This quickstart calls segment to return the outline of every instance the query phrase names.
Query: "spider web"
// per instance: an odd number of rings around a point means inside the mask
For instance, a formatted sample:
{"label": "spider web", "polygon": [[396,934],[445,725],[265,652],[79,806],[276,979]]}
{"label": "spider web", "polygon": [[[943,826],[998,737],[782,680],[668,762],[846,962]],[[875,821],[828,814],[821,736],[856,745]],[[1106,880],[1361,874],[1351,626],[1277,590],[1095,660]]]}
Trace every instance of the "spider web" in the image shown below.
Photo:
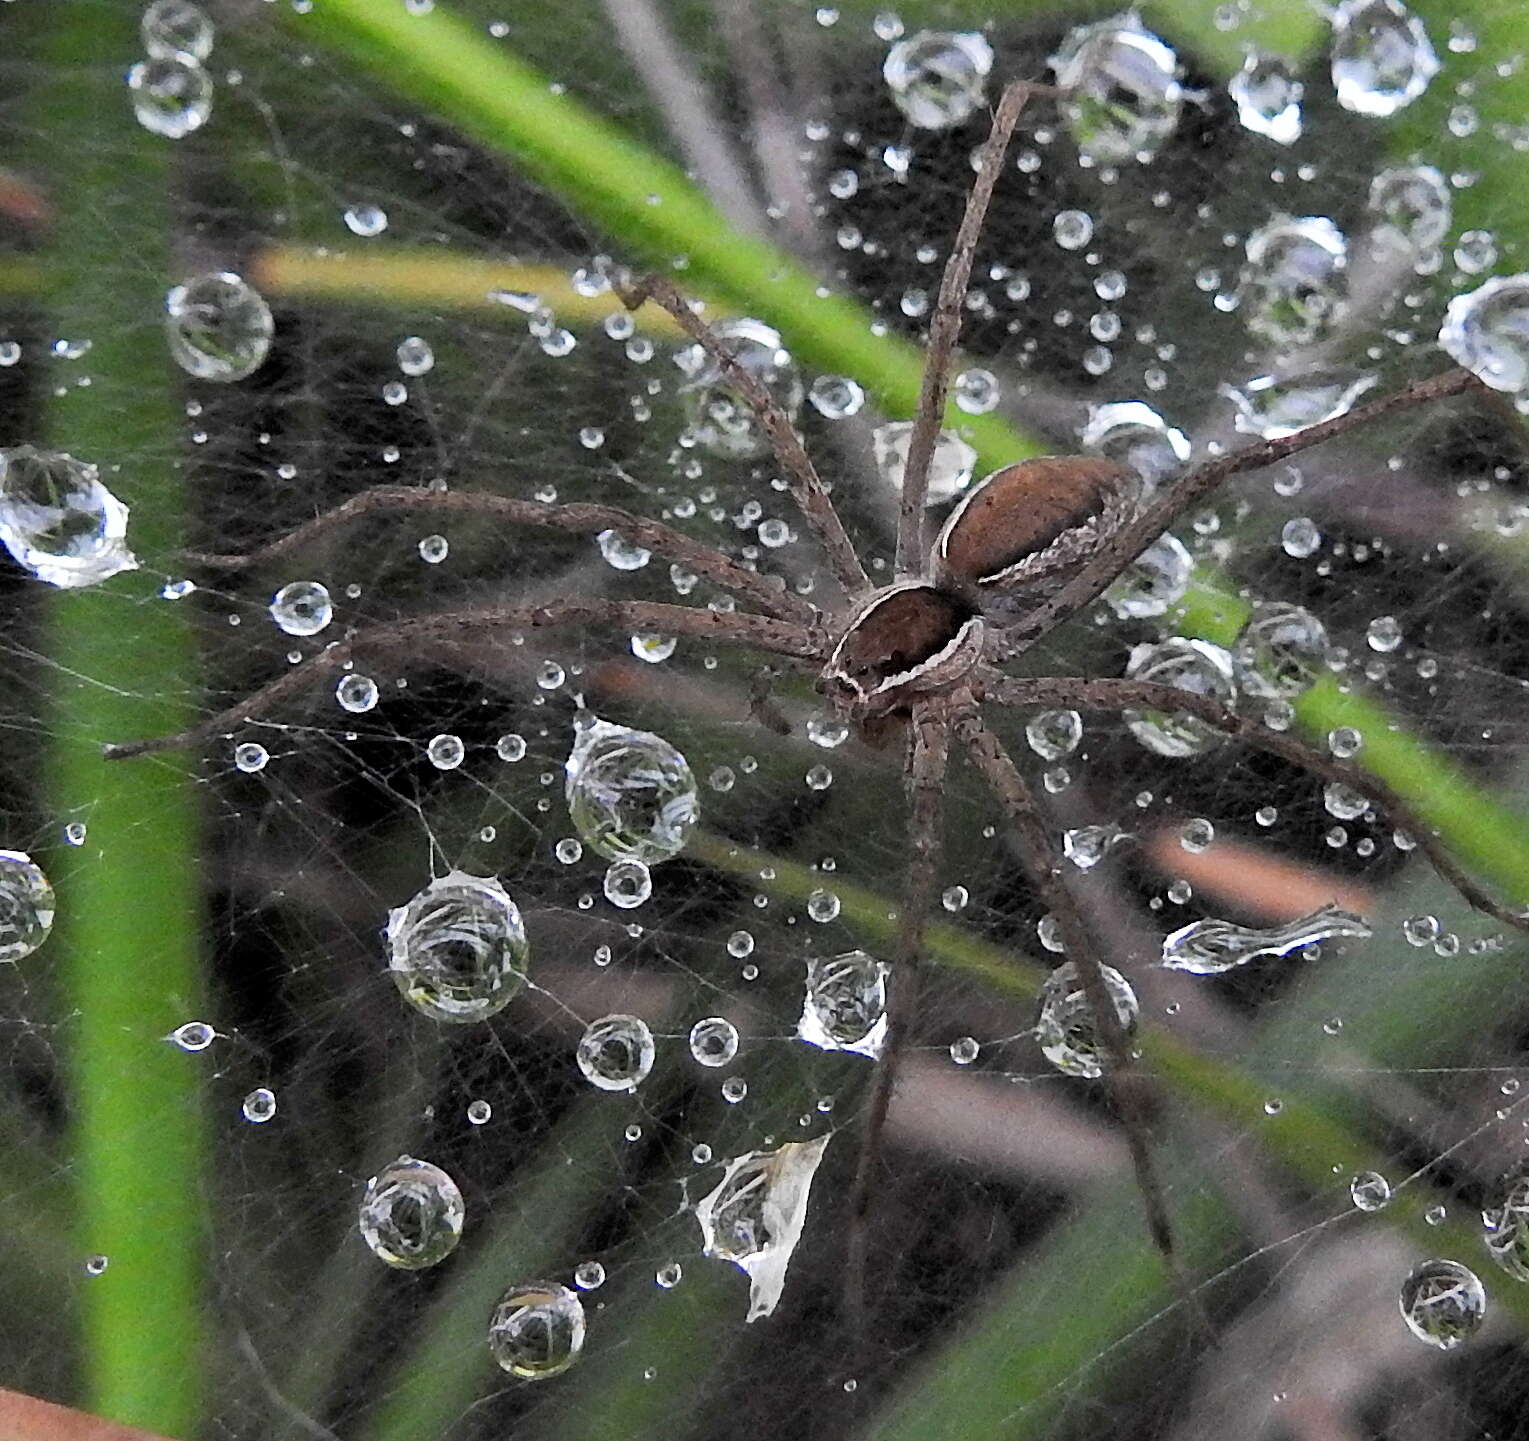
{"label": "spider web", "polygon": [[[176,1013],[157,992],[142,1047],[191,1020],[216,1028],[176,1106],[206,1106],[206,1157],[193,1177],[205,1329],[161,1366],[206,1365],[205,1435],[636,1437],[1303,1434],[1519,1435],[1518,1324],[1472,1218],[1523,1155],[1521,947],[1442,885],[1381,815],[1333,816],[1314,776],[1231,744],[1183,761],[1146,751],[1115,715],[1090,715],[1077,752],[1048,763],[1026,745],[1023,715],[989,715],[1064,830],[1103,825],[1113,841],[1082,887],[1107,955],[1140,993],[1147,1046],[1158,1156],[1186,1267],[1223,1339],[1208,1350],[1149,1248],[1122,1138],[1101,1092],[1048,1066],[1031,1036],[1040,913],[993,802],[962,764],[947,781],[941,909],[872,1201],[869,1354],[853,1345],[840,1310],[847,1199],[872,1065],[795,1039],[807,958],[886,946],[906,860],[899,751],[809,738],[823,705],[802,675],[767,678],[789,737],[759,721],[760,657],[686,638],[656,664],[630,636],[573,631],[475,634],[358,660],[381,694],[364,714],[341,710],[331,677],[195,756],[205,994]],[[233,268],[259,284],[277,315],[272,354],[245,382],[177,387],[172,425],[100,463],[125,500],[150,467],[180,474],[193,546],[240,553],[380,484],[613,504],[661,519],[831,605],[837,593],[771,462],[719,458],[688,435],[672,336],[626,327],[597,273],[623,245],[499,158],[303,35],[278,6],[228,2],[216,17],[214,118],[173,149],[174,275]],[[1152,166],[1083,167],[1053,115],[1026,113],[980,246],[962,360],[997,377],[1000,414],[1056,451],[1074,450],[1091,404],[1145,401],[1205,452],[1240,440],[1219,387],[1270,372],[1274,359],[1230,304],[1248,234],[1275,215],[1324,216],[1360,236],[1370,180],[1385,164],[1428,162],[1451,180],[1458,213],[1437,265],[1367,273],[1378,297],[1322,355],[1391,387],[1445,368],[1433,341],[1448,296],[1479,283],[1477,227],[1490,227],[1499,275],[1522,266],[1512,190],[1494,185],[1517,136],[1472,123],[1476,101],[1520,64],[1503,5],[1417,7],[1445,64],[1425,103],[1451,118],[1421,148],[1410,116],[1368,120],[1336,105],[1320,43],[1302,64],[1305,133],[1287,148],[1241,129],[1225,81],[1264,15],[1158,6],[1146,18],[1175,46],[1192,103]],[[921,335],[987,114],[942,133],[910,130],[882,82],[891,7],[581,1],[556,8],[438,0],[665,155],[905,336]],[[1457,403],[1413,413],[1217,493],[1175,531],[1233,610],[1259,599],[1304,605],[1328,628],[1331,672],[1511,815],[1523,801],[1523,461],[1513,415]],[[618,570],[592,539],[416,514],[371,517],[253,572],[218,576],[142,547],[155,588],[192,577],[195,591],[120,604],[124,647],[156,607],[191,615],[201,663],[188,704],[210,716],[352,629],[414,614],[579,595],[721,604],[661,558]],[[122,1272],[67,1211],[89,1179],[75,1152],[71,1058],[91,996],[72,989],[59,938],[3,976],[4,1128],[16,1162],[3,1209],[14,1255],[3,1377],[16,1389],[88,1406],[91,1345],[79,1322]],[[605,899],[605,861],[578,840],[562,791],[578,704],[678,746],[697,780],[701,829],[634,910]],[[408,1009],[384,970],[387,913],[450,870],[499,877],[526,917],[532,984],[492,1022],[449,1028]],[[45,586],[7,570],[4,845],[62,872],[90,848],[91,807],[61,811],[39,767],[60,695],[91,688],[52,653]],[[750,1326],[742,1272],[704,1254],[694,1209],[734,1156],[831,1135],[777,1313]],[[4,301],[20,360],[0,371],[6,435],[71,445],[68,393],[90,381],[124,418],[163,392],[157,316],[141,318],[142,373],[99,373],[40,293]],[[39,5],[5,6],[7,126],[20,156],[5,224],[14,257],[45,250],[43,210],[72,136],[50,121],[51,87],[65,83]],[[355,1219],[366,1180],[402,1153],[442,1166],[466,1198],[461,1246],[432,1270],[391,1271],[365,1249]],[[1201,979],[1154,968],[1163,935],[1205,915],[1267,926],[1337,898],[1370,917],[1376,934]],[[577,1366],[534,1385],[496,1371],[485,1347],[488,1312],[509,1285],[573,1277],[600,1262]],[[805,403],[800,425],[874,579],[889,579],[895,506],[873,459],[874,406],[838,420]],[[1406,1272],[1427,1255],[1461,1259],[1492,1289],[1487,1326],[1448,1358],[1407,1334],[1395,1301]],[[985,30],[999,76],[1038,75],[1083,7],[907,4],[900,25]],[[1046,641],[1038,671],[1108,677],[1187,614],[1124,620],[1102,606]],[[630,1095],[592,1089],[573,1060],[583,1025],[609,1013],[643,1016],[658,1041],[654,1072]],[[282,633],[267,610],[279,586],[323,581],[335,620],[312,639]],[[124,287],[156,252],[126,177],[106,221]],[[697,1065],[685,1037],[704,1016],[729,1017],[743,1042],[727,1068]],[[1348,1185],[1377,1158],[1399,1201],[1374,1216],[1355,1212]],[[428,341],[432,367],[403,374],[399,343]],[[1308,518],[1321,539],[1292,555],[1287,524]],[[1071,211],[1093,225],[1080,248],[1057,240]],[[459,766],[431,760],[440,736],[461,741]],[[1188,820],[1215,828],[1209,849],[1184,844]],[[259,1087],[276,1097],[271,1120],[247,1118]],[[106,0],[69,0],[86,26]],[[137,54],[92,57],[117,76]]]}

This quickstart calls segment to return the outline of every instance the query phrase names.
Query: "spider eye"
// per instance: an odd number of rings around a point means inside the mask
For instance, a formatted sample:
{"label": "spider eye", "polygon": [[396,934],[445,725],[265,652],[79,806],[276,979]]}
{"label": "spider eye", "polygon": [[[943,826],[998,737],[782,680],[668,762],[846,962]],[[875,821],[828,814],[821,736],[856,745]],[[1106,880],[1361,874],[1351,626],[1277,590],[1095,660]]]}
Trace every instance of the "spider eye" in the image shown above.
{"label": "spider eye", "polygon": [[984,609],[1020,592],[1028,602],[1064,584],[1135,511],[1141,484],[1135,473],[1104,457],[1040,457],[1003,467],[983,480],[950,515],[936,540],[934,560],[940,574],[968,593],[974,586]]}
{"label": "spider eye", "polygon": [[822,674],[827,689],[862,715],[886,714],[931,691],[950,686],[970,670],[982,654],[982,619],[960,598],[927,582],[906,582],[875,593],[853,616]]}

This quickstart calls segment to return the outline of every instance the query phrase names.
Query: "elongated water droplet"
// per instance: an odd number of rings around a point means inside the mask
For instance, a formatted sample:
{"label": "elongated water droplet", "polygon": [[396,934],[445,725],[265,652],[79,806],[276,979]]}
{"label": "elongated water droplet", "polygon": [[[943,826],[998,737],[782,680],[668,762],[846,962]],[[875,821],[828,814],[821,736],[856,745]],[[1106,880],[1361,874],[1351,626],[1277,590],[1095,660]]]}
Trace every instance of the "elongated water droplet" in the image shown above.
{"label": "elongated water droplet", "polygon": [[273,315],[263,296],[239,276],[231,271],[201,275],[171,289],[166,297],[166,332],[173,359],[189,374],[198,379],[226,384],[245,378],[261,365],[269,351],[274,331]]}
{"label": "elongated water droplet", "polygon": [[842,1050],[878,1058],[885,1043],[888,1023],[886,1012],[889,965],[859,949],[827,958],[809,959],[803,1009],[796,1032],[800,1039],[825,1050]]}
{"label": "elongated water droplet", "polygon": [[454,1180],[438,1166],[403,1155],[369,1180],[359,1209],[359,1230],[368,1247],[387,1264],[398,1269],[420,1270],[439,1263],[455,1248],[462,1232],[465,1212],[464,1198]]}
{"label": "elongated water droplet", "polygon": [[91,586],[138,565],[125,541],[129,510],[101,481],[96,467],[64,453],[23,445],[0,449],[0,540],[15,560],[42,581],[67,589]]}
{"label": "elongated water droplet", "polygon": [[1104,456],[1134,471],[1144,482],[1149,492],[1165,480],[1178,473],[1190,456],[1191,448],[1183,432],[1169,425],[1153,408],[1139,401],[1109,403],[1090,407],[1088,420],[1080,434],[1081,448],[1087,452]]}
{"label": "elongated water droplet", "polygon": [[1529,387],[1529,274],[1492,278],[1476,289],[1455,297],[1449,304],[1439,334],[1439,344],[1458,364],[1474,373],[1484,384],[1501,391],[1521,391]]}
{"label": "elongated water droplet", "polygon": [[201,128],[210,115],[213,101],[213,82],[200,63],[187,54],[151,56],[134,64],[128,73],[129,94],[136,119],[145,129],[169,139],[179,140]]}
{"label": "elongated water droplet", "polygon": [[[1133,648],[1126,670],[1127,678],[1167,685],[1212,699],[1229,708],[1237,699],[1231,659],[1227,651],[1204,640],[1172,637],[1163,641]],[[1129,709],[1123,713],[1127,728],[1143,746],[1159,755],[1175,757],[1203,754],[1224,742],[1224,734],[1187,713]]]}
{"label": "elongated water droplet", "polygon": [[1373,117],[1391,116],[1420,97],[1439,68],[1437,57],[1423,24],[1398,0],[1342,0],[1332,15],[1333,35],[1331,73],[1339,104],[1352,112]]}
{"label": "elongated water droplet", "polygon": [[651,867],[680,853],[699,818],[698,790],[691,769],[680,751],[656,734],[608,723],[582,711],[575,721],[575,740],[565,765],[565,794],[571,819],[582,840],[601,855],[614,861],[635,860]]}
{"label": "elongated water droplet", "polygon": [[[1105,1048],[1075,964],[1069,960],[1051,972],[1043,987],[1034,1035],[1050,1063],[1065,1074],[1093,1079],[1103,1074]],[[1099,966],[1121,1028],[1128,1040],[1135,1033],[1140,1009],[1134,989],[1120,972],[1106,965]]]}
{"label": "elongated water droplet", "polygon": [[646,1022],[633,1015],[615,1014],[598,1019],[587,1026],[576,1047],[576,1062],[585,1079],[598,1088],[607,1091],[634,1091],[651,1071],[656,1052],[654,1038]]}
{"label": "elongated water droplet", "polygon": [[923,30],[891,46],[883,65],[883,75],[894,103],[914,127],[941,131],[963,123],[984,100],[986,80],[994,63],[992,48],[982,34]]}
{"label": "elongated water droplet", "polygon": [[1234,422],[1237,431],[1267,439],[1281,438],[1348,413],[1361,396],[1377,385],[1377,377],[1347,368],[1324,368],[1286,377],[1260,376],[1239,387],[1224,385],[1222,391],[1236,407]]}
{"label": "elongated water droplet", "polygon": [[390,912],[385,932],[390,972],[405,1000],[432,1019],[463,1023],[485,1020],[503,1008],[525,984],[528,947],[520,911],[499,881],[454,871],[430,883],[405,905]]}
{"label": "elongated water droplet", "polygon": [[752,1151],[730,1160],[718,1186],[698,1202],[695,1213],[702,1232],[704,1255],[737,1264],[750,1278],[749,1322],[773,1314],[780,1300],[790,1262],[804,1227],[812,1182],[832,1133],[809,1142],[784,1144],[774,1151]]}
{"label": "elongated water droplet", "polygon": [[[933,506],[949,501],[970,486],[978,456],[974,449],[952,431],[941,431],[937,436],[929,468],[926,505]],[[906,470],[913,429],[911,422],[889,422],[875,428],[872,433],[873,452],[879,473],[894,495],[900,495]]]}
{"label": "elongated water droplet", "polygon": [[[698,445],[716,456],[736,460],[758,459],[770,451],[765,429],[751,408],[729,383],[719,364],[697,344],[678,352],[676,362],[687,377],[679,391],[689,430]],[[738,364],[771,394],[787,417],[794,420],[802,403],[803,387],[796,368],[777,331],[757,319],[743,318],[715,324],[714,331]]]}
{"label": "elongated water droplet", "polygon": [[1097,164],[1150,160],[1177,128],[1184,95],[1177,79],[1177,57],[1171,48],[1129,14],[1072,30],[1050,62],[1058,86],[1066,92],[1058,104],[1081,155]]}
{"label": "elongated water droplet", "polygon": [[1312,344],[1330,333],[1347,297],[1347,240],[1337,226],[1325,216],[1279,217],[1252,233],[1246,243],[1246,256],[1239,287],[1239,308],[1250,332],[1285,349]]}
{"label": "elongated water droplet", "polygon": [[1162,948],[1162,966],[1201,975],[1222,973],[1261,957],[1278,957],[1336,935],[1363,940],[1373,935],[1373,928],[1361,917],[1331,904],[1281,926],[1257,928],[1213,918],[1197,921],[1166,936]]}
{"label": "elongated water droplet", "polygon": [[1479,1330],[1486,1313],[1486,1295],[1480,1279],[1465,1265],[1454,1260],[1437,1259],[1420,1263],[1404,1280],[1399,1297],[1401,1313],[1409,1330],[1421,1340],[1442,1350],[1450,1350],[1468,1340]]}
{"label": "elongated water droplet", "polygon": [[584,1345],[586,1329],[585,1311],[577,1293],[556,1282],[538,1281],[511,1287],[500,1300],[490,1320],[488,1343],[495,1362],[505,1371],[521,1379],[531,1381],[544,1380],[565,1372],[578,1360]]}

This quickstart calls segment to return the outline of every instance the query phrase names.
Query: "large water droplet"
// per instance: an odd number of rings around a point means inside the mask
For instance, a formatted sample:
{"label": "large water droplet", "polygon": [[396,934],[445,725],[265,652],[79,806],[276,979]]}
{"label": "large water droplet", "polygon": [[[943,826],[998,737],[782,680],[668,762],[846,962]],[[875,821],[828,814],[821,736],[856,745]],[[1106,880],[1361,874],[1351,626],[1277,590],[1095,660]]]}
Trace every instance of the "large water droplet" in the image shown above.
{"label": "large water droplet", "polygon": [[648,1024],[639,1017],[625,1014],[613,1014],[594,1021],[587,1026],[576,1047],[576,1062],[583,1076],[597,1088],[608,1091],[634,1091],[651,1071],[656,1052],[654,1039]]}
{"label": "large water droplet", "polygon": [[1171,48],[1139,25],[1134,16],[1123,16],[1073,29],[1050,61],[1058,86],[1067,93],[1058,104],[1081,155],[1096,163],[1107,164],[1129,160],[1148,161],[1177,128],[1183,96],[1177,77],[1177,57]]}
{"label": "large water droplet", "polygon": [[1223,386],[1222,391],[1237,408],[1233,423],[1238,431],[1265,439],[1281,438],[1348,413],[1360,397],[1375,386],[1377,377],[1345,368],[1327,368],[1285,377],[1260,376],[1239,387]]}
{"label": "large water droplet", "polygon": [[[969,486],[978,456],[974,449],[952,431],[941,431],[937,436],[929,469],[926,505],[933,506],[951,500]],[[873,452],[879,473],[895,495],[901,495],[913,430],[912,422],[889,422],[876,427],[872,433]]]}
{"label": "large water droplet", "polygon": [[1246,129],[1288,147],[1301,136],[1303,125],[1301,103],[1304,87],[1291,73],[1289,63],[1280,55],[1251,51],[1228,85],[1229,93],[1237,108],[1239,122]]}
{"label": "large water droplet", "polygon": [[225,383],[243,379],[259,367],[268,354],[274,332],[273,314],[261,294],[234,272],[221,272],[202,275],[170,289],[166,301],[166,332],[172,356],[185,371],[197,379]]}
{"label": "large water droplet", "polygon": [[1342,0],[1332,15],[1333,35],[1331,73],[1339,104],[1350,111],[1372,117],[1391,116],[1421,96],[1440,66],[1422,22],[1397,0]]}
{"label": "large water droplet", "polygon": [[1088,420],[1080,435],[1081,448],[1090,453],[1102,455],[1134,471],[1146,484],[1149,491],[1179,472],[1191,453],[1189,442],[1181,431],[1167,424],[1154,409],[1142,402],[1128,401],[1091,406]]}
{"label": "large water droplet", "polygon": [[0,851],[0,962],[17,962],[36,951],[47,939],[55,918],[55,894],[43,871],[24,852]]}
{"label": "large water droplet", "polygon": [[799,1038],[822,1049],[849,1051],[875,1058],[879,1056],[886,1040],[888,1021],[886,1012],[889,965],[860,950],[825,958],[809,958],[803,1008],[796,1032]]}
{"label": "large water droplet", "polygon": [[1529,385],[1529,274],[1492,278],[1476,289],[1455,297],[1449,304],[1439,334],[1439,344],[1458,364],[1474,373],[1484,384],[1501,391],[1522,391]]}
{"label": "large water droplet", "polygon": [[[742,397],[732,388],[716,361],[697,344],[679,351],[675,360],[687,377],[679,391],[689,430],[698,445],[721,458],[740,460],[762,458],[770,449],[765,428]],[[788,418],[795,419],[803,397],[803,387],[794,364],[777,331],[755,319],[743,318],[715,324],[714,330],[742,369],[754,377],[774,398]]]}
{"label": "large water droplet", "polygon": [[1452,224],[1452,200],[1448,185],[1440,171],[1428,164],[1384,169],[1371,182],[1367,207],[1376,220],[1376,237],[1391,245],[1420,254],[1431,250],[1442,243]]}
{"label": "large water droplet", "polygon": [[[1042,989],[1035,1032],[1038,1043],[1049,1061],[1064,1074],[1093,1079],[1103,1074],[1105,1058],[1104,1045],[1075,964],[1069,960],[1050,973]],[[1140,1008],[1133,988],[1120,972],[1106,965],[1099,966],[1121,1028],[1128,1040],[1135,1032]]]}
{"label": "large water droplet", "polygon": [[140,34],[146,51],[153,58],[170,58],[182,56],[198,62],[205,61],[213,48],[215,34],[212,19],[191,0],[155,0],[145,10],[140,21]]}
{"label": "large water droplet", "polygon": [[422,1269],[437,1264],[453,1251],[462,1233],[465,1211],[463,1196],[453,1179],[438,1166],[403,1155],[369,1180],[359,1210],[359,1230],[368,1247],[388,1265],[401,1269]]}
{"label": "large water droplet", "polygon": [[269,610],[274,621],[283,632],[296,636],[311,636],[325,629],[333,619],[333,607],[329,591],[322,583],[311,581],[295,581],[282,587],[274,594]]}
{"label": "large water droplet", "polygon": [[1345,236],[1330,219],[1318,215],[1297,218],[1280,217],[1255,230],[1246,241],[1246,257],[1239,288],[1239,306],[1249,331],[1286,349],[1313,343],[1329,334],[1347,296],[1347,244]]}
{"label": "large water droplet", "polygon": [[1465,1265],[1454,1260],[1438,1259],[1423,1262],[1412,1270],[1403,1282],[1399,1297],[1400,1310],[1407,1326],[1418,1338],[1442,1350],[1452,1349],[1467,1340],[1479,1330],[1486,1313],[1486,1295],[1480,1279]]}
{"label": "large water droplet", "polygon": [[134,64],[128,72],[128,86],[135,117],[146,130],[178,141],[202,127],[210,115],[213,99],[213,82],[200,63],[188,55],[173,54],[165,56],[151,56]]}
{"label": "large water droplet", "polygon": [[582,711],[577,718],[574,744],[565,763],[565,793],[571,820],[584,842],[601,855],[613,861],[635,860],[651,867],[680,853],[699,818],[698,790],[691,769],[680,751],[656,734],[608,723]]}
{"label": "large water droplet", "polygon": [[556,1282],[539,1281],[516,1286],[507,1291],[497,1305],[490,1320],[488,1342],[494,1360],[503,1370],[522,1379],[535,1381],[553,1377],[569,1369],[582,1354],[587,1323],[582,1302],[575,1292]]}
{"label": "large water droplet", "polygon": [[1281,926],[1258,928],[1212,918],[1197,921],[1168,935],[1162,945],[1162,966],[1201,975],[1219,974],[1261,957],[1280,957],[1325,939],[1337,936],[1364,939],[1374,934],[1370,925],[1361,917],[1331,904]]}
{"label": "large water droplet", "polygon": [[983,102],[986,79],[992,69],[993,51],[981,34],[937,31],[922,31],[891,46],[883,66],[883,75],[895,104],[914,127],[938,130],[960,125]]}
{"label": "large water droplet", "polygon": [[[1202,640],[1172,637],[1160,642],[1134,647],[1126,669],[1126,678],[1159,683],[1208,697],[1229,708],[1237,699],[1231,658],[1223,648]],[[1129,709],[1123,715],[1128,729],[1144,747],[1159,755],[1177,757],[1204,754],[1224,741],[1224,734],[1187,713]]]}
{"label": "large water droplet", "polygon": [[1519,1170],[1509,1174],[1498,1183],[1494,1200],[1483,1212],[1484,1238],[1488,1250],[1502,1271],[1520,1281],[1529,1282],[1529,1170]]}
{"label": "large water droplet", "polygon": [[0,540],[16,561],[41,580],[61,588],[85,588],[138,565],[125,541],[129,509],[101,482],[95,466],[64,453],[23,445],[0,449]]}
{"label": "large water droplet", "polygon": [[1181,600],[1187,592],[1193,569],[1192,557],[1182,543],[1170,533],[1165,533],[1135,559],[1104,593],[1104,600],[1120,619],[1143,619],[1161,616]]}
{"label": "large water droplet", "polygon": [[717,1187],[697,1203],[695,1215],[702,1230],[704,1255],[736,1264],[750,1277],[749,1322],[772,1314],[779,1302],[790,1261],[804,1226],[811,1185],[832,1133],[809,1142],[784,1144],[774,1151],[752,1151],[730,1160]]}
{"label": "large water droplet", "polygon": [[528,947],[522,919],[517,907],[497,878],[482,878],[454,871],[430,883],[405,905],[390,912],[385,932],[391,975],[407,1001],[433,1020],[471,1022],[487,1019],[505,1006],[525,984]]}
{"label": "large water droplet", "polygon": [[1233,648],[1235,682],[1244,692],[1267,699],[1292,699],[1308,690],[1323,670],[1330,645],[1324,625],[1313,614],[1299,606],[1281,602],[1260,602],[1252,609]]}

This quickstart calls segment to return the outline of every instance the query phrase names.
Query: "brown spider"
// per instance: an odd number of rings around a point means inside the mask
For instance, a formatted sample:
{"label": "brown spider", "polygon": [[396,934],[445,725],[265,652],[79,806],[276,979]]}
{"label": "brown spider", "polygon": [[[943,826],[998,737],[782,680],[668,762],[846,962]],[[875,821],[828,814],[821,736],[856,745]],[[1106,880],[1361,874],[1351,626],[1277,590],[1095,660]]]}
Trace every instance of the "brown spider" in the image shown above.
{"label": "brown spider", "polygon": [[1040,905],[1053,914],[1093,1015],[1109,1087],[1123,1122],[1151,1236],[1183,1295],[1166,1202],[1155,1173],[1141,1091],[1092,934],[1029,786],[981,712],[983,705],[1177,711],[1360,792],[1413,835],[1440,873],[1474,906],[1508,925],[1529,929],[1529,919],[1485,893],[1385,783],[1198,694],[1123,678],[1011,677],[1002,668],[1096,598],[1184,512],[1233,474],[1256,470],[1397,410],[1479,388],[1472,373],[1456,369],[1284,438],[1264,441],[1192,469],[1141,510],[1132,473],[1100,458],[1052,457],[1012,464],[987,477],[952,513],[932,545],[925,533],[925,499],[976,242],[1011,134],[1025,101],[1046,88],[1017,82],[1001,98],[940,288],[900,500],[894,582],[873,586],[798,435],[782,409],[668,281],[655,276],[617,289],[630,308],[655,300],[712,357],[762,425],[794,499],[846,596],[844,606],[826,611],[773,580],[657,521],[599,504],[543,504],[490,495],[382,488],[359,495],[250,555],[190,557],[232,571],[278,558],[371,511],[461,512],[527,526],[590,534],[609,530],[708,579],[750,609],[725,612],[673,604],[574,597],[541,604],[479,608],[394,621],[330,646],[241,701],[184,733],[110,746],[109,756],[124,757],[197,744],[230,732],[373,647],[446,640],[468,632],[581,626],[695,636],[769,653],[814,672],[833,705],[875,744],[903,738],[910,805],[908,867],[893,952],[888,1041],[875,1074],[851,1196],[846,1305],[861,1332],[869,1200],[901,1043],[909,1030],[923,939],[939,867],[943,783],[953,739],[965,751],[1004,809]]}

